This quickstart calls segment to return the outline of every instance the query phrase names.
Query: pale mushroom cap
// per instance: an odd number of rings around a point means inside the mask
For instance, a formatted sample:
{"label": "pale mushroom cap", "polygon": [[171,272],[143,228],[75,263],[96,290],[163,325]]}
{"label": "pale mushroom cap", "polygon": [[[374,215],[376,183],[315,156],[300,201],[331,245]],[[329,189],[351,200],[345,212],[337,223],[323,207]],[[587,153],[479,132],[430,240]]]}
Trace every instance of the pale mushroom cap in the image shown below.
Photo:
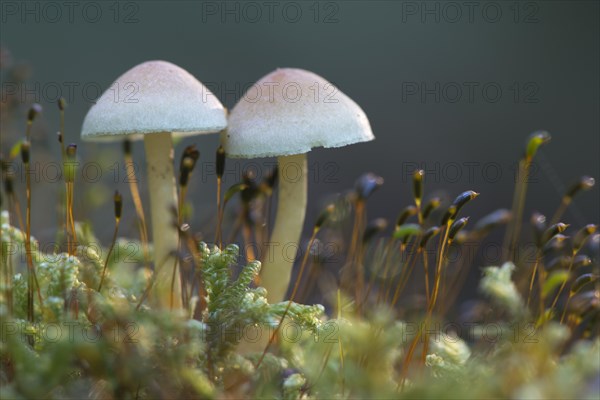
{"label": "pale mushroom cap", "polygon": [[313,147],[339,147],[375,139],[368,120],[362,109],[353,101],[324,78],[306,70],[286,68],[276,70],[261,79],[251,87],[233,109],[229,116],[228,129],[224,142],[228,156],[246,158],[278,156],[308,153]]}
{"label": "pale mushroom cap", "polygon": [[146,134],[168,132],[180,135],[188,135],[217,132],[226,127],[226,113],[221,103],[212,92],[187,71],[171,63],[163,61],[149,61],[138,65],[123,74],[108,88],[91,108],[85,118],[81,132],[82,139],[91,141],[106,140],[120,140],[126,135],[131,139],[139,139]]}

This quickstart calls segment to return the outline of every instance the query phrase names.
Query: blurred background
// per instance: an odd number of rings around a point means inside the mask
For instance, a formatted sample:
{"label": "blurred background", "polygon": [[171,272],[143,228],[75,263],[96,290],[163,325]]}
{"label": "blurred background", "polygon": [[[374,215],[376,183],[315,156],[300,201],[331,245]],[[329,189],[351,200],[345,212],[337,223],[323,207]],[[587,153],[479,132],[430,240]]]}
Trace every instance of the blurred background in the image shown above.
{"label": "blurred background", "polygon": [[[32,232],[43,241],[54,239],[63,185],[49,165],[59,160],[57,99],[62,95],[67,101],[65,142],[78,144],[79,159],[95,163],[76,184],[75,218],[91,221],[100,240],[109,242],[113,227],[112,192],[117,188],[126,196],[122,235],[137,236],[134,214],[125,177],[120,144],[85,144],[79,139],[83,119],[93,102],[124,72],[142,61],[164,59],[183,67],[207,85],[227,108],[232,108],[251,84],[277,67],[297,67],[311,70],[334,83],[362,107],[370,119],[376,141],[335,149],[314,149],[310,154],[308,228],[329,197],[352,188],[361,173],[372,172],[382,176],[386,183],[369,201],[369,217],[384,217],[393,221],[400,209],[412,201],[410,176],[417,167],[426,171],[426,194],[451,198],[470,188],[482,194],[467,212],[476,219],[498,208],[510,208],[517,163],[530,133],[543,128],[552,134],[552,142],[541,149],[531,175],[525,217],[535,210],[551,216],[568,186],[583,175],[600,176],[599,3],[595,1],[475,2],[407,1],[106,1],[66,2],[3,1],[1,5],[2,153],[6,156],[14,144],[23,137],[27,110],[34,101],[45,108],[34,128],[32,159],[40,164],[33,192]],[[188,197],[193,208],[192,226],[198,230],[215,216],[215,180],[212,165],[219,138],[215,134],[185,139],[176,145],[176,163],[185,145],[195,143],[201,152],[200,169],[195,172]],[[600,220],[598,187],[576,198],[563,219],[577,227]],[[248,162],[229,160],[225,177],[225,187],[238,182]],[[146,205],[143,144],[133,146],[139,182]],[[263,175],[274,160],[256,160],[250,166]],[[24,175],[18,177],[17,190],[24,190]]]}

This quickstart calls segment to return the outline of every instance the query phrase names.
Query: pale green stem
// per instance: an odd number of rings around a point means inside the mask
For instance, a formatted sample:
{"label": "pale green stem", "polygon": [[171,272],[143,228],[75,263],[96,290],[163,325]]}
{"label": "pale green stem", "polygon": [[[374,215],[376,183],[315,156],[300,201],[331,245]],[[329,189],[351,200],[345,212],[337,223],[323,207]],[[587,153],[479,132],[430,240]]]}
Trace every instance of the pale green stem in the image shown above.
{"label": "pale green stem", "polygon": [[283,301],[288,288],[295,259],[304,223],[307,199],[307,162],[305,153],[300,155],[284,156],[278,157],[279,177],[278,201],[275,225],[268,246],[261,274],[261,285],[267,289],[268,293],[267,297],[270,304]]}
{"label": "pale green stem", "polygon": [[[171,282],[173,271],[168,268],[159,266],[175,266],[175,258],[170,254],[178,248],[178,234],[174,224],[174,216],[171,211],[178,204],[173,165],[173,146],[170,132],[145,134],[144,141],[146,156],[148,184],[148,191],[150,195],[150,199],[152,230],[152,238],[154,246],[154,252],[156,283],[153,289],[154,293],[151,297],[154,303],[161,308],[166,309],[170,307],[170,300]],[[178,309],[182,307],[181,298],[181,286],[179,271],[175,271],[174,300],[173,308]]]}

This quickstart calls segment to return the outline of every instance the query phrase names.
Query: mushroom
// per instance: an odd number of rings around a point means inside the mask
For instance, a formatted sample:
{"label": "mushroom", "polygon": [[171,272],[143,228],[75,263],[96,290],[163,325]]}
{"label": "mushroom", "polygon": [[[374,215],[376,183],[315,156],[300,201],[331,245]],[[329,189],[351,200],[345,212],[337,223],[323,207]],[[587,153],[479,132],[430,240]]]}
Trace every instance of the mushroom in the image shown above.
{"label": "mushroom", "polygon": [[306,153],[315,147],[339,147],[375,139],[368,120],[362,109],[353,101],[325,79],[307,70],[286,68],[276,70],[265,76],[251,87],[230,113],[227,133],[222,133],[227,156],[240,158],[277,157],[279,176],[278,203],[274,228],[264,260],[261,276],[261,284],[268,290],[268,300],[272,303],[282,301],[286,294],[304,222],[307,199],[307,164]]}
{"label": "mushroom", "polygon": [[169,269],[176,264],[172,254],[178,245],[178,233],[174,226],[170,209],[178,204],[173,166],[173,152],[172,135],[185,136],[217,132],[226,127],[226,113],[221,103],[204,85],[184,69],[165,61],[148,61],[134,67],[119,77],[108,90],[104,92],[87,114],[84,121],[81,136],[85,141],[98,141],[123,140],[126,136],[129,140],[143,139],[146,153],[148,188],[150,200],[155,271],[154,303],[161,308],[169,307],[172,277],[175,272],[174,307],[181,308],[179,273]]}

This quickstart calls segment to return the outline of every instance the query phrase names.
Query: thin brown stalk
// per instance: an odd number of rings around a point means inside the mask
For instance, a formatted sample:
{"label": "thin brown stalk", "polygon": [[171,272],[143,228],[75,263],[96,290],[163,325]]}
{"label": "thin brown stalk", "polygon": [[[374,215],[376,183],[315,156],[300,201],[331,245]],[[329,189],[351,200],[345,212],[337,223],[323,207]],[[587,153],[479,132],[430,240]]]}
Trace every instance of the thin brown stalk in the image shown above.
{"label": "thin brown stalk", "polygon": [[244,222],[242,226],[242,234],[244,239],[245,247],[246,261],[248,262],[255,261],[256,257],[254,250],[252,239],[252,232],[248,224],[249,223]]}
{"label": "thin brown stalk", "polygon": [[401,369],[400,374],[400,379],[397,386],[396,390],[398,391],[404,388],[405,381],[407,376],[408,370],[409,365],[411,361],[418,343],[421,338],[422,332],[421,328],[417,333],[410,346],[408,350]]}
{"label": "thin brown stalk", "polygon": [[[458,274],[455,275],[455,279],[449,284],[452,289],[448,296],[438,309],[438,313],[444,314],[454,302],[460,292],[461,288],[462,288],[471,268],[472,263],[467,262],[467,263],[464,262],[465,258],[462,258],[461,263],[457,266]],[[471,254],[476,254],[479,249],[479,245],[475,248],[475,252]]]}
{"label": "thin brown stalk", "polygon": [[[355,274],[353,282],[354,286],[355,302],[358,303],[359,295],[361,291],[361,273],[360,268],[356,260],[356,253],[358,249],[358,245],[360,234],[361,221],[363,217],[364,201],[358,198],[355,203],[355,211],[351,239],[347,257],[347,262],[350,268],[352,268]],[[347,290],[350,285],[347,281],[342,283]]]}
{"label": "thin brown stalk", "polygon": [[314,286],[318,274],[316,264],[313,260],[310,264],[308,272],[308,277],[305,285],[303,285],[302,289],[297,299],[301,302],[305,302],[307,298],[310,293],[310,289]]}
{"label": "thin brown stalk", "polygon": [[[551,314],[559,299],[568,281],[568,279],[566,279],[561,285],[552,302],[550,308],[550,314]],[[567,270],[569,274],[569,276],[572,271],[573,265],[574,264],[574,260],[577,254],[577,251],[573,251],[573,252],[571,256],[569,265]]]}
{"label": "thin brown stalk", "polygon": [[[405,243],[400,243],[400,252],[401,256],[399,261],[402,268],[400,272],[400,276],[398,278],[400,283],[403,278],[405,274],[407,267],[411,261],[411,256],[413,253],[414,249],[410,252],[406,253],[406,259],[403,263],[402,257],[406,250],[407,246]],[[383,302],[389,302],[394,280],[395,279],[391,278],[388,285],[383,298]]]}
{"label": "thin brown stalk", "polygon": [[447,222],[446,228],[445,226],[444,230],[444,234],[439,237],[443,237],[439,249],[436,269],[435,274],[434,286],[433,291],[431,296],[431,300],[428,305],[428,314],[432,312],[437,300],[440,284],[443,265],[443,261],[445,257],[445,251],[448,239],[449,229],[452,223],[452,219]]}
{"label": "thin brown stalk", "polygon": [[357,203],[356,216],[357,223],[356,230],[356,243],[351,254],[353,262],[355,265],[356,276],[355,293],[355,302],[358,314],[361,314],[361,306],[360,301],[364,288],[364,269],[362,264],[360,261],[361,248],[360,241],[361,233],[363,229],[364,216],[365,212],[364,206],[364,202],[360,201]]}
{"label": "thin brown stalk", "polygon": [[[270,235],[270,222],[271,218],[272,198],[272,193],[268,194],[265,200],[264,221],[264,237],[269,239]],[[266,249],[263,249],[263,254],[266,253]]]}
{"label": "thin brown stalk", "polygon": [[187,298],[191,299],[194,291],[196,282],[197,282],[199,289],[199,295],[200,309],[202,310],[205,308],[206,302],[203,295],[203,281],[201,275],[201,271],[199,263],[201,262],[201,257],[197,247],[197,245],[193,238],[189,235],[185,234],[185,242],[188,249],[192,254],[192,260],[194,272],[194,276],[190,289],[189,294]]}
{"label": "thin brown stalk", "polygon": [[426,250],[422,252],[423,261],[424,273],[425,286],[426,292],[426,297],[428,303],[430,299],[430,297],[429,278],[428,257],[427,251]]}
{"label": "thin brown stalk", "polygon": [[[453,221],[452,218],[447,221],[443,235],[440,235],[441,241],[439,248],[436,267],[433,291],[427,305],[427,311],[424,326],[428,327],[430,323],[436,303],[439,291],[443,265],[443,261],[445,257],[445,253],[446,243],[448,240],[449,229]],[[403,387],[406,376],[408,366],[411,361],[418,342],[423,334],[421,329],[420,329],[410,346],[409,350],[405,359],[401,374],[401,379],[398,388]],[[424,341],[424,346],[427,346],[428,336],[429,335],[425,334]],[[428,350],[424,349],[424,353]]]}
{"label": "thin brown stalk", "polygon": [[115,222],[115,226],[111,243],[111,245],[107,254],[107,256],[105,261],[101,278],[97,291],[99,292],[101,291],[106,274],[107,268],[111,254],[112,254],[116,241],[118,235],[118,231],[120,222],[120,218],[116,218]]}
{"label": "thin brown stalk", "polygon": [[560,219],[568,207],[572,200],[570,197],[566,196],[565,195],[562,199],[560,204],[556,211],[551,219],[550,225],[553,225],[559,222]]}
{"label": "thin brown stalk", "polygon": [[[12,283],[13,270],[12,265],[12,255],[5,252],[5,254],[3,254],[3,258],[6,257],[4,280],[5,278],[5,293],[7,305],[8,313],[11,317],[13,314],[13,306]],[[4,246],[4,244],[1,245]]]}
{"label": "thin brown stalk", "polygon": [[128,177],[129,188],[131,193],[134,206],[139,223],[138,228],[139,226],[140,239],[141,239],[145,265],[149,270],[150,266],[150,262],[149,245],[147,225],[144,212],[143,205],[139,191],[136,174],[132,156],[129,154],[125,154],[124,156],[126,172],[126,176]]}
{"label": "thin brown stalk", "polygon": [[391,302],[392,307],[394,307],[399,299],[400,295],[404,289],[409,280],[417,260],[421,252],[421,248],[418,248],[413,256],[411,261],[406,270],[406,274],[400,279],[395,290],[393,298]]}
{"label": "thin brown stalk", "polygon": [[[380,267],[380,263],[378,262],[377,264],[377,268],[372,270],[370,278],[368,284],[367,282],[367,286],[363,301],[366,302],[370,294],[375,283],[376,276],[378,275],[381,269]],[[387,252],[386,254],[385,250],[388,246],[387,242],[384,248],[383,258],[384,268],[385,266],[385,261],[387,257]],[[375,251],[381,247],[381,241],[379,241]],[[363,261],[364,263],[364,259],[363,257]]]}
{"label": "thin brown stalk", "polygon": [[149,282],[144,291],[137,305],[136,306],[136,312],[140,308],[143,303],[148,296],[155,282],[159,272],[161,268],[163,268],[171,256],[171,254],[168,254],[159,265],[158,263],[157,265],[154,272],[151,277]]}
{"label": "thin brown stalk", "polygon": [[539,265],[538,289],[539,291],[539,315],[541,318],[544,314],[545,304],[545,297],[543,288],[545,284],[547,273],[542,260]]}
{"label": "thin brown stalk", "polygon": [[233,226],[229,236],[228,239],[227,243],[233,243],[238,235],[241,228],[243,224],[243,218],[244,218],[242,213],[241,212],[235,222],[234,226]]}
{"label": "thin brown stalk", "polygon": [[[66,151],[64,143],[65,139],[65,120],[64,111],[63,107],[59,107],[60,117],[59,144],[60,143],[62,165],[64,166],[66,161]],[[67,251],[70,255],[70,242],[69,235],[70,227],[69,223],[68,206],[68,185],[65,180],[65,188],[64,209],[64,230],[65,236],[67,240]]]}
{"label": "thin brown stalk", "polygon": [[[171,281],[170,298],[170,309],[172,310],[174,305],[174,301],[175,285],[176,280],[179,257],[180,248],[181,244],[181,231],[182,219],[183,207],[187,191],[187,186],[182,186],[180,189],[179,202],[177,210],[177,223],[178,239],[176,251],[177,253],[174,258],[173,265]],[[182,293],[186,292],[185,288],[182,288]]]}
{"label": "thin brown stalk", "polygon": [[[340,359],[341,386],[341,391],[342,397],[344,397],[345,385],[344,361],[344,354],[342,342],[341,338],[339,338],[338,343]],[[338,288],[337,293],[337,305],[338,313],[337,311],[338,320],[341,320],[342,315],[341,300],[341,292]]]}
{"label": "thin brown stalk", "polygon": [[[6,257],[6,293],[8,313],[12,317],[14,310],[13,296],[12,287],[12,277],[14,273],[12,265],[12,255],[8,252],[3,255]],[[8,200],[9,220],[9,224],[12,224],[11,217],[13,208],[12,204],[13,202],[12,197],[9,193]]]}
{"label": "thin brown stalk", "polygon": [[[386,300],[389,296],[390,289],[392,285],[392,280],[388,277],[390,270],[392,262],[391,261],[394,239],[390,238],[386,246],[385,255],[386,253],[384,264],[383,277],[384,281],[382,287],[378,293],[377,304],[379,305],[382,300]],[[404,244],[401,244],[399,254],[400,262],[402,259],[405,248]]]}
{"label": "thin brown stalk", "polygon": [[503,249],[504,258],[515,261],[516,246],[520,235],[521,226],[526,195],[529,170],[531,163],[531,159],[524,158],[518,163],[517,181],[515,188],[511,210],[514,216],[509,223],[505,235]]}
{"label": "thin brown stalk", "polygon": [[26,217],[26,239],[25,243],[26,251],[26,259],[29,273],[28,280],[28,291],[27,312],[29,321],[33,323],[34,317],[33,285],[37,288],[37,294],[40,307],[43,307],[43,303],[40,289],[32,259],[31,238],[31,180],[29,167],[30,163],[25,163],[26,173],[26,196],[27,200]]}
{"label": "thin brown stalk", "polygon": [[530,279],[530,281],[528,291],[527,303],[526,304],[528,309],[530,304],[533,290],[534,282],[536,277],[541,256],[539,250],[538,250],[532,273]]}
{"label": "thin brown stalk", "polygon": [[71,250],[70,255],[74,255],[76,250],[77,244],[78,243],[77,238],[75,223],[73,212],[74,194],[74,182],[70,182],[66,185],[68,185],[68,215],[71,233],[72,241],[71,246],[72,246]]}
{"label": "thin brown stalk", "polygon": [[217,176],[217,192],[216,197],[217,219],[217,224],[215,236],[215,242],[220,250],[222,247],[222,226],[223,212],[221,204],[222,179],[222,178]]}

